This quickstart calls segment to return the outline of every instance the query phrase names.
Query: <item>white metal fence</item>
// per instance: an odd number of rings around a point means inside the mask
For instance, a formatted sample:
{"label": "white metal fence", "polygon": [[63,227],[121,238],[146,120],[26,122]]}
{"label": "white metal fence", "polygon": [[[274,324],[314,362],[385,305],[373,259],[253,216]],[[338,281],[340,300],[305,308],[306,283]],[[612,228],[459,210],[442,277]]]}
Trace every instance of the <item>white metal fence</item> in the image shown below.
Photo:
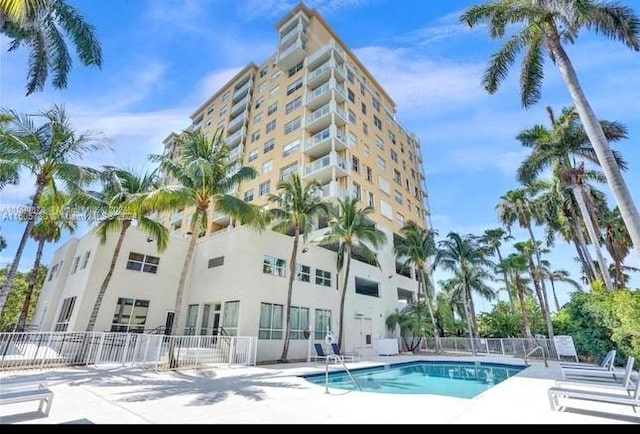
{"label": "white metal fence", "polygon": [[204,367],[217,364],[240,365],[250,366],[256,364],[257,338],[236,336],[171,336],[151,334],[89,332],[26,332],[24,333],[0,333],[0,369],[12,369],[43,368],[68,365],[117,364],[155,369],[186,369]]}
{"label": "white metal fence", "polygon": [[[439,339],[440,347],[443,351],[450,352],[472,353],[472,346],[476,353],[480,355],[506,355],[519,357],[523,357],[533,351],[536,347],[540,346],[544,350],[546,358],[559,360],[560,358],[556,350],[555,342],[551,339],[543,338],[534,338],[530,339],[520,338],[474,338],[474,339],[462,337],[445,337]],[[420,348],[428,350],[436,350],[436,344],[435,338],[425,338]],[[527,357],[534,359],[542,358],[542,354],[537,351]]]}

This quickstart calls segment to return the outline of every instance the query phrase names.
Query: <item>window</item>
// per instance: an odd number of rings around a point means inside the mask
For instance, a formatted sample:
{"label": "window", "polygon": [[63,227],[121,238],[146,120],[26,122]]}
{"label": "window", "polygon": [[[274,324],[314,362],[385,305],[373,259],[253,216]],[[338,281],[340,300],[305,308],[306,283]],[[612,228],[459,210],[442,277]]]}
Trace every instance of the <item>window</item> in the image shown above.
{"label": "window", "polygon": [[208,268],[213,268],[221,266],[224,264],[224,256],[218,256],[220,257],[210,258],[208,261]]}
{"label": "window", "polygon": [[380,200],[380,213],[385,217],[391,220],[392,218],[392,209],[390,205],[386,202],[384,200]]}
{"label": "window", "polygon": [[119,298],[116,307],[111,327],[111,332],[123,332],[142,333],[146,322],[149,305],[149,300],[139,300],[132,298]]}
{"label": "window", "polygon": [[348,118],[349,122],[354,123],[356,122],[356,117],[355,113],[351,110],[349,108],[348,113]]}
{"label": "window", "polygon": [[256,141],[260,138],[260,130],[256,130],[258,131],[254,131],[251,135],[251,141],[252,143]]}
{"label": "window", "polygon": [[393,169],[393,180],[398,183],[401,184],[401,176],[400,172],[396,169]]}
{"label": "window", "polygon": [[291,313],[290,320],[291,326],[290,335],[290,339],[302,340],[305,339],[304,334],[304,330],[309,327],[309,309],[302,307],[291,306]]}
{"label": "window", "polygon": [[404,215],[398,212],[396,215],[397,221],[399,226],[404,226],[405,222],[405,218]]}
{"label": "window", "polygon": [[286,105],[285,110],[286,114],[290,113],[301,106],[302,102],[302,97],[297,97],[297,98],[291,101]]}
{"label": "window", "polygon": [[219,116],[221,116],[221,117],[227,112],[228,108],[228,106],[226,105],[224,106],[220,109]]}
{"label": "window", "polygon": [[366,180],[370,182],[372,182],[372,171],[371,167],[367,166],[366,167]]}
{"label": "window", "polygon": [[266,124],[266,132],[267,134],[275,130],[276,126],[276,120],[274,119]]}
{"label": "window", "polygon": [[264,174],[270,172],[273,168],[273,160],[271,159],[264,162],[263,161],[262,168],[262,173]]}
{"label": "window", "polygon": [[228,301],[230,302],[225,302],[223,316],[223,327],[227,334],[231,336],[236,336],[237,334],[239,311],[239,301]]}
{"label": "window", "polygon": [[278,107],[278,103],[277,101],[269,105],[267,113],[267,115],[271,115],[277,111]]}
{"label": "window", "polygon": [[396,152],[392,149],[390,151],[391,160],[397,163],[398,161],[398,156]]}
{"label": "window", "polygon": [[253,201],[254,197],[254,189],[252,188],[244,192],[244,200],[245,202],[249,202]]}
{"label": "window", "polygon": [[80,259],[80,256],[77,256],[74,260],[72,268],[71,274],[73,274],[77,271]]}
{"label": "window", "polygon": [[48,281],[51,281],[54,276],[54,275],[58,269],[58,264],[55,264],[51,269],[50,273],[49,274]]}
{"label": "window", "polygon": [[265,181],[259,185],[259,196],[262,196],[270,193],[270,181]]}
{"label": "window", "polygon": [[370,149],[368,145],[364,144],[363,147],[363,151],[365,156],[369,157],[370,155]]}
{"label": "window", "polygon": [[282,339],[283,335],[283,307],[282,305],[267,303],[261,303],[260,310],[260,317],[258,339]]}
{"label": "window", "polygon": [[258,88],[258,92],[264,92],[266,89],[266,82],[263,82],[259,84]]}
{"label": "window", "polygon": [[375,207],[375,205],[374,196],[372,192],[368,192],[368,200],[367,205],[373,208]]}
{"label": "window", "polygon": [[376,145],[380,150],[384,150],[384,142],[380,137],[376,135],[375,141]]}
{"label": "window", "polygon": [[354,92],[350,89],[347,89],[348,97],[348,98],[351,102],[355,102],[355,96]]}
{"label": "window", "polygon": [[274,139],[271,139],[264,143],[263,148],[263,153],[265,154],[273,150],[275,145],[275,143]]}
{"label": "window", "polygon": [[[389,138],[393,144],[396,144],[396,139],[395,134],[390,131],[389,132],[388,134]],[[401,148],[404,153],[404,149],[402,145],[401,144]]]}
{"label": "window", "polygon": [[310,266],[305,265],[297,263],[296,266],[296,272],[295,279],[301,281],[306,282],[310,282]]}
{"label": "window", "polygon": [[352,170],[357,173],[359,173],[359,159],[354,156],[352,156]]}
{"label": "window", "polygon": [[414,169],[412,169],[410,170],[411,174],[411,178],[414,180],[416,180],[416,173]]}
{"label": "window", "polygon": [[268,66],[266,66],[261,69],[259,73],[259,78],[263,78],[268,72]]}
{"label": "window", "polygon": [[396,190],[394,190],[395,195],[394,193],[395,200],[398,204],[402,204],[403,202],[403,198],[402,193]]}
{"label": "window", "polygon": [[386,168],[386,163],[384,159],[380,156],[378,154],[376,161],[377,165],[380,169],[385,170]]}
{"label": "window", "polygon": [[283,146],[283,156],[287,156],[291,154],[296,151],[297,151],[298,147],[299,147],[300,141],[299,139],[296,140],[291,142]]}
{"label": "window", "polygon": [[355,277],[355,290],[356,294],[359,294],[374,297],[379,297],[379,283],[374,281],[367,280],[359,277]]}
{"label": "window", "polygon": [[353,83],[354,81],[354,73],[350,70],[352,69],[347,69],[347,78],[349,82]]}
{"label": "window", "polygon": [[250,151],[248,155],[248,162],[251,162],[257,159],[258,155],[258,149],[254,149]]}
{"label": "window", "polygon": [[382,128],[382,124],[379,118],[376,118],[378,117],[374,115],[374,124],[380,131]]}
{"label": "window", "polygon": [[368,133],[368,126],[367,124],[363,122],[362,129],[363,127],[363,132],[366,136]]}
{"label": "window", "polygon": [[62,304],[55,329],[56,332],[62,331],[66,331],[72,314],[75,303],[76,297],[65,298]]}
{"label": "window", "polygon": [[205,113],[209,114],[213,111],[215,107],[213,106],[215,105],[211,105],[207,108],[207,112]]}
{"label": "window", "polygon": [[279,90],[279,86],[274,86],[269,92],[269,97],[272,97],[276,95]]}
{"label": "window", "polygon": [[256,109],[260,108],[263,104],[265,99],[263,98],[265,97],[261,97],[256,101],[255,108]]}
{"label": "window", "polygon": [[[82,264],[81,269],[85,269],[87,266],[91,252],[90,251],[86,251],[84,255]],[[62,263],[61,261],[61,265],[62,267]]]}
{"label": "window", "polygon": [[353,147],[355,147],[357,143],[357,138],[355,134],[349,131],[347,134],[347,142],[348,146]]}
{"label": "window", "polygon": [[253,120],[254,124],[260,124],[262,121],[262,117],[263,117],[262,113],[259,113],[255,115]]}
{"label": "window", "polygon": [[372,98],[372,105],[376,111],[377,110],[379,113],[380,109],[380,103],[376,98]]}
{"label": "window", "polygon": [[390,188],[389,184],[384,178],[380,177],[379,178],[378,182],[380,190],[388,194],[390,194]]}
{"label": "window", "polygon": [[322,270],[320,269],[316,269],[315,278],[315,283],[318,285],[326,286],[327,287],[331,287],[331,272]]}
{"label": "window", "polygon": [[361,187],[358,183],[354,182],[352,184],[352,188],[353,196],[359,200],[361,200]]}
{"label": "window", "polygon": [[364,83],[360,83],[360,91],[361,95],[364,95],[365,93],[365,85]]}
{"label": "window", "polygon": [[287,95],[290,95],[302,87],[302,78],[299,79],[292,83],[287,87]]}
{"label": "window", "polygon": [[280,175],[279,179],[281,180],[285,180],[287,178],[292,174],[298,171],[298,163],[296,162],[294,163],[282,168],[280,171]]}
{"label": "window", "polygon": [[271,82],[273,83],[279,80],[282,74],[281,71],[278,71],[272,75],[270,79]]}
{"label": "window", "polygon": [[303,63],[302,61],[300,62],[288,70],[288,77],[292,77],[294,75],[303,68]]}
{"label": "window", "polygon": [[361,103],[361,112],[366,115],[367,111],[367,108],[365,103]]}
{"label": "window", "polygon": [[282,277],[286,277],[286,260],[284,259],[269,255],[264,255],[263,264],[263,274],[270,274]]}
{"label": "window", "polygon": [[198,304],[190,304],[188,306],[186,319],[185,326],[184,335],[195,335],[196,333],[197,318],[198,314],[199,306]]}
{"label": "window", "polygon": [[331,311],[322,309],[315,309],[315,323],[314,332],[316,340],[324,340],[327,332],[331,330]]}
{"label": "window", "polygon": [[226,91],[222,96],[222,102],[224,102],[228,99],[229,95],[229,91]]}
{"label": "window", "polygon": [[284,125],[284,134],[288,134],[294,131],[300,127],[301,123],[301,119],[302,118],[298,117]]}
{"label": "window", "polygon": [[159,257],[132,252],[130,252],[126,268],[130,270],[139,271],[156,274],[157,272],[159,261]]}

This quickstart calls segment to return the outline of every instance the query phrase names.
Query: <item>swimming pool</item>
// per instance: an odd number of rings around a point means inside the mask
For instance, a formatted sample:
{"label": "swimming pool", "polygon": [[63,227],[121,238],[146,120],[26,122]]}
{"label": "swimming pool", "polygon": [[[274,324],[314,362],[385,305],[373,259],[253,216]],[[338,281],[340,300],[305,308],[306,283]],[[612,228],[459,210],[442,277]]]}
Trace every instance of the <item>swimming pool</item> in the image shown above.
{"label": "swimming pool", "polygon": [[[410,362],[349,370],[363,391],[396,394],[433,394],[464,398],[472,398],[477,395],[523,370],[525,366],[475,362],[414,361]],[[329,372],[329,386],[333,388],[352,390],[358,390],[345,371]],[[306,380],[319,385],[325,385],[325,373],[303,376]]]}

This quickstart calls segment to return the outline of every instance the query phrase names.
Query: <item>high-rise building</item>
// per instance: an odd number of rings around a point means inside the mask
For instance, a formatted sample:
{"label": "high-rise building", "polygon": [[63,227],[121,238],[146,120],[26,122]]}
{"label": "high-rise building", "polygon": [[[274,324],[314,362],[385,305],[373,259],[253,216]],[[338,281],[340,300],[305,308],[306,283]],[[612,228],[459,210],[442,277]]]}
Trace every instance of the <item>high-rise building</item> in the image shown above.
{"label": "high-rise building", "polygon": [[[242,183],[230,192],[248,202],[265,206],[269,193],[276,193],[277,183],[296,171],[304,181],[317,180],[322,186],[319,194],[328,201],[351,196],[372,207],[371,221],[387,235],[387,243],[377,252],[380,268],[354,258],[349,277],[345,311],[346,351],[368,351],[378,339],[394,335],[385,328],[385,319],[391,311],[417,298],[416,270],[404,267],[393,253],[393,237],[409,219],[423,227],[427,225],[427,195],[419,140],[396,120],[394,101],[318,12],[299,4],[275,25],[280,38],[275,53],[260,65],[250,63],[192,113],[190,128],[211,136],[221,128],[237,167],[252,166],[259,173],[254,179]],[[334,250],[313,244],[301,245],[296,270],[288,270],[293,239],[286,235],[235,225],[227,215],[211,208],[208,229],[198,242],[187,282],[180,333],[188,334],[217,334],[221,329],[232,335],[258,336],[258,360],[277,360],[282,348],[288,272],[296,273],[292,306],[292,339],[290,358],[304,358],[308,347],[302,331],[313,329],[311,339],[322,339],[327,329],[338,331],[339,296],[345,273],[337,270]],[[147,237],[135,228],[126,238],[111,284],[102,304],[95,330],[140,332],[162,326],[173,313],[178,279],[186,248],[186,235],[192,208],[160,215],[173,234],[168,250],[159,254]],[[33,321],[44,330],[84,330],[115,245],[114,234],[104,246],[90,233],[81,239],[71,241],[57,251]],[[164,153],[172,156],[179,135],[172,132],[164,141]],[[327,226],[326,218],[315,222],[319,232]]]}

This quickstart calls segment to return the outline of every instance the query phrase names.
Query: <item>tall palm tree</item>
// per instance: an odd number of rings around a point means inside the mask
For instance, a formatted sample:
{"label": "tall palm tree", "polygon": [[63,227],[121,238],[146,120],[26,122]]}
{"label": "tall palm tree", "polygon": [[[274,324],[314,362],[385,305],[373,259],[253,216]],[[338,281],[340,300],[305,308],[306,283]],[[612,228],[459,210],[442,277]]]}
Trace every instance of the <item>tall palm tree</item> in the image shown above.
{"label": "tall palm tree", "polygon": [[74,202],[84,207],[90,215],[98,212],[102,216],[94,230],[99,239],[101,244],[105,244],[110,233],[118,233],[118,237],[113,251],[109,268],[102,282],[92,309],[86,329],[87,332],[93,331],[103,299],[113,275],[127,231],[134,222],[143,231],[155,240],[157,249],[161,252],[166,249],[169,238],[169,232],[166,227],[149,216],[151,210],[143,205],[150,193],[159,187],[158,177],[156,171],[141,173],[121,168],[106,166],[102,174],[103,190],[99,192],[78,192],[74,198]]}
{"label": "tall palm tree", "polygon": [[345,269],[343,286],[340,297],[339,320],[338,347],[342,352],[345,332],[344,321],[344,311],[352,254],[356,254],[379,267],[379,263],[375,253],[370,248],[377,249],[386,242],[386,235],[367,219],[367,216],[373,212],[373,208],[369,206],[360,207],[358,199],[349,197],[343,200],[338,198],[338,210],[329,223],[329,231],[316,242],[324,244],[338,244],[337,253],[337,267],[338,271]]}
{"label": "tall palm tree", "polygon": [[542,274],[551,282],[552,292],[556,309],[556,311],[560,311],[560,306],[555,287],[555,282],[563,282],[568,283],[578,290],[581,290],[581,285],[576,281],[570,277],[570,273],[566,270],[560,269],[553,270],[551,264],[548,260],[543,260],[542,263],[543,266],[541,270]]}
{"label": "tall palm tree", "polygon": [[426,274],[432,270],[427,270],[430,258],[435,257],[437,253],[437,249],[434,237],[436,234],[435,230],[421,228],[414,221],[410,220],[401,228],[400,233],[401,236],[394,239],[394,250],[397,257],[404,260],[403,267],[415,266],[419,275],[420,280],[419,282],[422,289],[429,312],[433,328],[436,345],[436,352],[440,352],[439,331],[433,310],[434,298],[428,289]]}
{"label": "tall palm tree", "polygon": [[[474,288],[468,279],[474,274],[473,269],[477,268],[482,269],[487,268],[491,268],[495,265],[486,257],[491,254],[491,250],[480,243],[478,237],[471,235],[461,236],[457,233],[451,231],[447,236],[445,240],[441,240],[438,244],[438,252],[434,264],[454,273],[459,278],[464,290],[461,294],[464,301],[468,308],[467,314],[471,325],[471,337],[478,337],[477,326],[475,315],[475,309],[472,297],[472,291],[483,288],[477,284]],[[495,296],[493,293],[482,291],[477,294],[483,297],[491,299]]]}
{"label": "tall palm tree", "polygon": [[[13,111],[7,111],[3,114],[11,119],[8,123],[0,123],[0,169],[7,166],[7,162],[26,171],[35,177],[35,191],[32,197],[32,210],[36,210],[40,201],[40,197],[45,186],[50,185],[58,190],[58,183],[63,183],[70,193],[76,191],[79,187],[95,178],[98,172],[94,169],[75,164],[90,152],[107,148],[105,141],[90,133],[77,134],[72,127],[64,109],[54,105],[50,110],[34,115],[19,114]],[[3,307],[21,258],[25,246],[34,224],[34,218],[28,218],[19,246],[0,293],[0,311]],[[33,119],[42,119],[43,123],[36,125]]]}
{"label": "tall palm tree", "polygon": [[72,233],[75,229],[77,223],[74,217],[69,215],[65,211],[65,207],[68,203],[69,199],[69,195],[59,190],[55,190],[50,185],[45,187],[40,198],[39,205],[41,209],[38,220],[31,229],[31,237],[38,242],[33,267],[28,277],[27,284],[27,288],[21,311],[16,326],[17,331],[23,330],[27,319],[28,318],[32,295],[38,279],[38,275],[44,247],[46,243],[56,242],[60,240],[62,233],[66,230]]}
{"label": "tall palm tree", "polygon": [[[502,263],[503,258],[500,249],[503,241],[511,240],[513,237],[501,228],[486,229],[481,237],[481,241],[494,250],[498,258],[498,264]],[[515,304],[512,292],[507,284],[506,291],[507,291],[511,310],[512,313],[515,313]],[[502,270],[505,283],[506,285],[508,281],[507,275],[505,270]]]}
{"label": "tall palm tree", "polygon": [[544,75],[544,60],[546,54],[557,67],[564,82],[567,87],[617,203],[636,250],[640,253],[640,216],[600,124],[583,91],[576,72],[563,44],[573,43],[582,29],[593,30],[610,38],[621,42],[633,50],[640,51],[640,20],[631,7],[615,3],[593,0],[497,0],[470,7],[459,18],[471,27],[485,22],[490,35],[494,40],[504,38],[506,28],[512,29],[514,24],[522,24],[501,49],[493,55],[483,78],[483,84],[488,93],[494,93],[507,76],[510,68],[520,53],[525,51],[520,78],[522,104],[526,107],[539,101]]}
{"label": "tall palm tree", "polygon": [[600,223],[604,232],[604,243],[614,263],[614,281],[616,289],[621,289],[625,287],[624,271],[624,261],[629,253],[632,246],[630,238],[620,214],[618,206],[612,210],[608,210],[600,219]]}
{"label": "tall palm tree", "polygon": [[[426,305],[427,301],[419,301],[409,304],[402,309],[395,309],[385,320],[385,325],[390,332],[395,332],[396,328],[400,329],[400,336],[404,344],[408,351],[414,351],[419,348],[422,338],[428,335],[432,326],[429,319],[430,314],[430,310]],[[411,338],[410,343],[407,338]]]}
{"label": "tall palm tree", "polygon": [[271,216],[276,222],[273,228],[276,232],[287,233],[293,232],[293,245],[289,265],[290,272],[288,286],[286,310],[286,324],[283,349],[280,360],[286,362],[289,348],[291,323],[291,306],[294,280],[296,275],[296,262],[300,236],[301,232],[305,243],[309,234],[313,229],[313,224],[316,217],[329,214],[329,208],[316,193],[322,187],[317,181],[309,182],[304,186],[298,173],[294,173],[289,177],[279,182],[277,186],[278,195],[269,195],[268,200],[277,207],[269,211]]}
{"label": "tall palm tree", "polygon": [[190,221],[190,239],[179,279],[175,305],[175,315],[171,333],[175,333],[180,322],[187,275],[192,262],[196,242],[200,235],[205,233],[209,225],[209,215],[213,208],[226,214],[233,218],[256,227],[264,227],[265,223],[264,217],[259,208],[227,193],[241,181],[252,179],[256,173],[253,168],[245,167],[235,170],[235,163],[230,160],[228,147],[222,138],[223,130],[217,130],[210,138],[197,131],[184,131],[176,142],[176,156],[173,160],[169,155],[150,155],[150,160],[159,164],[160,169],[174,178],[178,184],[162,186],[149,194],[142,205],[157,210],[171,210],[191,207],[195,208]]}
{"label": "tall palm tree", "polygon": [[510,254],[501,262],[500,267],[505,270],[507,274],[513,277],[513,282],[520,305],[522,329],[524,337],[529,339],[533,337],[531,330],[531,325],[526,304],[526,293],[525,280],[522,275],[527,272],[527,259],[522,255],[513,253]]}
{"label": "tall palm tree", "polygon": [[29,68],[27,77],[26,96],[44,88],[50,69],[53,74],[52,84],[56,88],[66,88],[72,62],[62,30],[73,43],[79,60],[87,66],[101,67],[102,61],[101,46],[95,34],[95,27],[86,22],[76,9],[62,0],[28,0],[21,6],[15,7],[17,0],[1,0],[0,17],[0,32],[10,39],[8,51],[17,50],[23,43],[29,47]]}

